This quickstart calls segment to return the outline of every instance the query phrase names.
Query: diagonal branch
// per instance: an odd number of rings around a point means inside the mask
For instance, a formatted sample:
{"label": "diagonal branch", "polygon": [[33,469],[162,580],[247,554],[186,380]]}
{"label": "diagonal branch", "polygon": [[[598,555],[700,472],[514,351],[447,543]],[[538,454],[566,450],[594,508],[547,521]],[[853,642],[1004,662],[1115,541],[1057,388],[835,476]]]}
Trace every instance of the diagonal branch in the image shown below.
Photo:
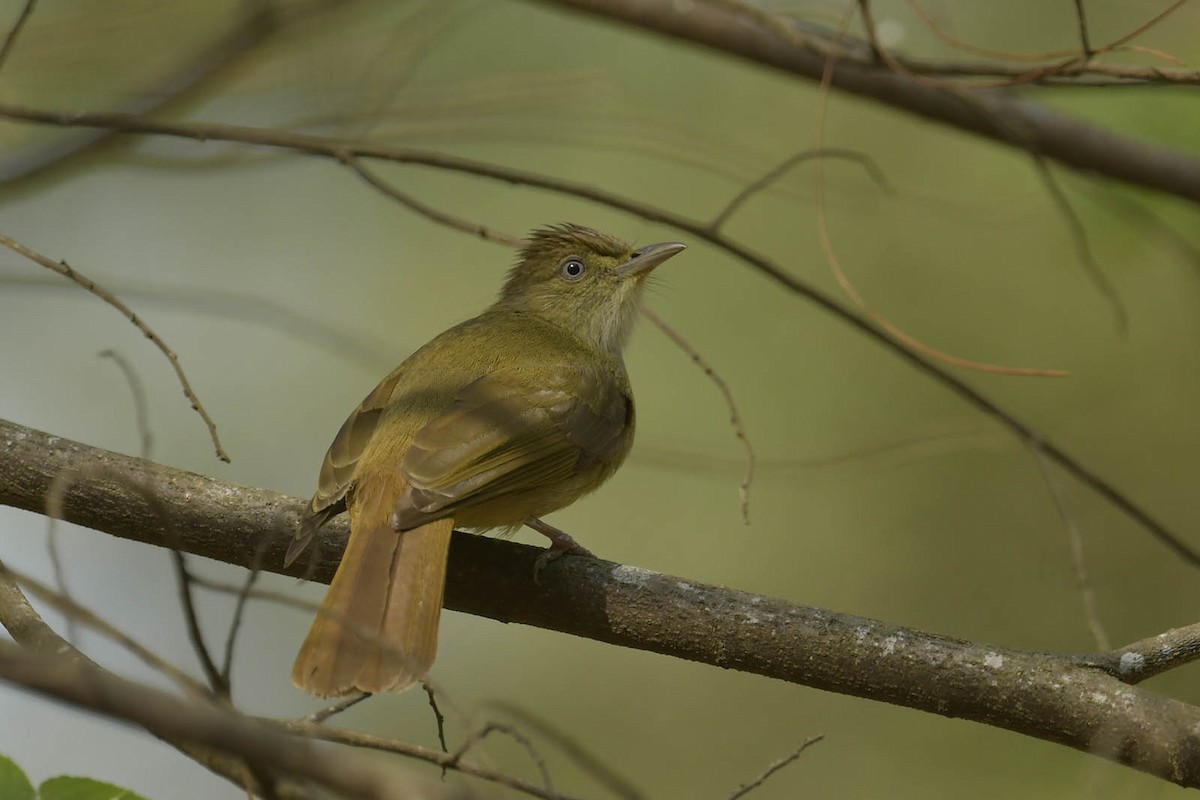
{"label": "diagonal branch", "polygon": [[36,4],[36,0],[26,0],[18,16],[6,35],[3,42],[0,46],[0,67],[2,67],[13,50],[24,26],[31,16]]}
{"label": "diagonal branch", "polygon": [[[447,607],[507,622],[516,622],[992,725],[1093,753],[1186,786],[1200,787],[1200,709],[1129,684],[1145,675],[1130,668],[1151,644],[1089,656],[1029,652],[948,638],[865,618],[816,609],[599,560],[567,558],[544,571],[538,584],[531,579],[539,548],[457,533],[452,544],[446,599]],[[39,512],[55,475],[65,470],[105,469],[137,475],[158,487],[160,514],[124,486],[99,482],[77,487],[64,499],[63,518],[120,536],[247,566],[261,556],[271,569],[295,575],[302,567],[279,569],[303,500],[267,490],[242,487],[80,444],[8,422],[0,422],[0,502]],[[1177,637],[1183,646],[1159,652],[1151,668],[1156,673],[1199,657],[1188,630]],[[328,553],[339,550],[347,527],[335,522],[325,534]],[[317,565],[316,578],[328,582],[337,563],[327,559]],[[164,510],[178,536],[175,542],[160,516]]]}
{"label": "diagonal branch", "polygon": [[[1200,158],[1121,135],[1035,103],[1000,92],[979,92],[970,103],[946,88],[927,85],[876,62],[869,47],[860,52],[840,52],[831,79],[832,88],[872,100],[934,122],[1042,156],[1072,168],[1168,193],[1200,204]],[[765,25],[754,15],[738,11],[724,3],[696,2],[682,6],[672,0],[543,0],[700,45],[819,83],[829,53],[816,36],[808,36],[805,26],[777,17],[790,28],[781,30],[779,25]]]}

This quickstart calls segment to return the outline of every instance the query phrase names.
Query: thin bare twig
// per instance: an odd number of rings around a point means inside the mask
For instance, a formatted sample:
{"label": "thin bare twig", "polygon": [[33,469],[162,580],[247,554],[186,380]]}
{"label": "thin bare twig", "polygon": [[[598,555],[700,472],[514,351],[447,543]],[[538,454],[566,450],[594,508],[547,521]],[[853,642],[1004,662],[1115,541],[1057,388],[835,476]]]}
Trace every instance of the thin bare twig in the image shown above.
{"label": "thin bare twig", "polygon": [[[493,730],[479,729],[455,753],[450,753],[444,737],[443,715],[433,699],[439,689],[427,678],[422,684],[438,719],[440,753],[419,746],[378,737],[357,738],[356,732],[335,729],[328,735],[314,734],[309,726],[319,725],[331,717],[372,696],[366,693],[361,693],[291,723],[285,723],[294,729],[330,741],[398,753],[430,762],[446,771],[455,770],[496,782],[540,797],[565,798],[547,783],[545,790],[495,770],[471,765],[463,759],[469,749],[493,731],[502,731],[509,734],[530,752],[531,757],[550,780],[543,761],[530,741],[513,728],[496,723]],[[638,800],[642,797],[636,790],[621,789],[630,784],[560,733],[515,707],[497,704],[496,706],[521,719],[523,723],[536,726],[560,745],[569,756],[622,797]],[[313,603],[274,591],[254,589],[246,592],[246,596],[310,612],[329,613],[324,609]],[[194,583],[203,588],[228,594],[237,594],[245,590],[233,585],[197,576]],[[363,628],[358,632],[364,636],[378,636],[377,632]]]}
{"label": "thin bare twig", "polygon": [[[923,85],[878,64],[870,47],[863,43],[841,58],[831,85],[838,90],[1021,150],[1032,150],[1067,166],[1172,193],[1200,203],[1200,161],[1186,152],[1174,151],[1126,137],[1021,98],[993,93],[980,93],[981,106],[964,103],[960,97],[940,87]],[[819,41],[814,45],[798,44],[772,27],[758,23],[756,17],[728,8],[729,3],[693,2],[683,14],[671,0],[553,0],[557,6],[569,7],[706,47],[811,81],[819,81],[825,67],[826,44],[834,37],[831,31],[796,22],[787,23]],[[1013,137],[1008,129],[997,126],[997,119],[1003,119],[1027,132],[1023,137]],[[1160,68],[1138,67],[1153,80],[1166,80]],[[1083,66],[1073,66],[1041,80],[1047,83]],[[1200,84],[1200,72],[1188,71],[1183,80]],[[913,69],[926,67],[905,61]]]}
{"label": "thin bare twig", "polygon": [[861,165],[872,179],[888,194],[894,194],[894,189],[874,160],[870,156],[858,151],[838,148],[827,148],[823,150],[806,150],[793,154],[739,191],[714,218],[708,227],[714,232],[718,232],[728,219],[751,197],[774,183],[798,164],[816,158],[838,158],[852,161]]}
{"label": "thin bare twig", "polygon": [[[1178,63],[1178,59],[1150,49],[1130,46],[1128,43],[1158,24],[1188,1],[1177,0],[1174,4],[1110,43],[1097,47],[1091,46],[1082,0],[1075,0],[1077,25],[1081,43],[1081,50],[1064,50],[1032,55],[1010,53],[979,47],[962,41],[943,31],[914,0],[907,0],[911,9],[936,36],[954,48],[988,58],[1019,62],[1043,62],[1027,68],[1014,68],[992,63],[971,63],[965,64],[933,63],[890,54],[876,38],[868,0],[858,0],[865,21],[868,40],[874,53],[890,68],[928,86],[947,88],[963,87],[975,90],[1029,84],[1062,85],[1082,85],[1069,79],[1092,75],[1105,77],[1087,80],[1085,85],[1104,86],[1122,85],[1119,81],[1169,82],[1173,80],[1200,82],[1200,72],[1193,70],[1164,70],[1154,67],[1099,63],[1094,56],[1127,49],[1145,53]],[[964,86],[960,79],[977,79],[984,76],[995,76],[998,80],[986,83],[976,80]]]}
{"label": "thin bare twig", "polygon": [[1094,52],[1090,43],[1088,28],[1084,4],[1083,0],[1074,0],[1079,31],[1081,49],[1086,59],[1090,58]]}
{"label": "thin bare twig", "polygon": [[731,390],[727,383],[720,375],[694,347],[664,319],[648,308],[643,308],[641,313],[654,324],[688,355],[692,360],[717,387],[724,399],[730,415],[730,423],[737,438],[745,451],[745,472],[739,488],[740,508],[744,524],[748,526],[750,522],[750,492],[754,477],[756,462],[756,452],[750,440]]}
{"label": "thin bare twig", "polygon": [[[907,4],[922,23],[939,39],[954,49],[989,59],[1017,62],[1034,62],[1068,58],[1078,55],[1077,50],[1061,50],[1030,54],[1001,51],[975,45],[953,36],[935,22],[916,0],[906,0]],[[1061,73],[1046,77],[1050,79],[1071,76],[1077,77],[1090,72],[1109,77],[1123,77],[1129,79],[1144,77],[1152,81],[1165,76],[1156,76],[1156,70],[1129,65],[1115,65],[1099,63],[1091,59],[1087,59],[1063,69]],[[1174,4],[1120,38],[1098,49],[1092,49],[1085,27],[1081,27],[1081,41],[1085,55],[1116,51],[1126,47],[1129,41],[1156,25],[1188,1],[1178,0]],[[986,63],[958,70],[948,64],[949,72],[933,69],[940,74],[952,74],[957,71],[967,74],[977,74],[988,69]],[[1098,86],[1114,86],[1113,82],[1101,81]],[[1082,25],[1086,27],[1086,18],[1081,18]],[[1001,74],[998,70],[989,74]],[[1052,83],[1048,85],[1065,85],[1058,83]]]}
{"label": "thin bare twig", "polygon": [[176,577],[179,597],[189,638],[195,653],[212,691],[218,698],[229,701],[231,688],[226,677],[217,666],[205,642],[200,627],[193,594],[193,586],[194,578],[188,566],[186,557],[178,546],[178,536],[169,525],[167,531],[168,535],[167,540]]}
{"label": "thin bare twig", "polygon": [[157,494],[144,478],[122,473],[103,465],[94,465],[85,470],[65,470],[56,475],[45,497],[45,512],[51,519],[62,519],[65,496],[75,486],[88,480],[100,480],[112,482],[131,490],[140,496],[163,527],[179,583],[180,596],[191,641],[213,691],[217,696],[228,699],[228,686],[224,682],[203,641],[193,603],[191,589],[193,579],[187,567],[184,555],[178,545],[179,534],[170,522],[171,518]]}
{"label": "thin bare twig", "polygon": [[516,718],[524,727],[531,728],[558,747],[571,761],[601,784],[616,796],[625,800],[644,800],[645,795],[629,781],[586,749],[567,733],[528,711],[510,703],[492,701],[488,706],[508,716]]}
{"label": "thin bare twig", "polygon": [[1144,23],[1134,28],[1111,42],[1107,45],[1093,52],[1100,52],[1114,49],[1124,45],[1143,34],[1160,23],[1185,5],[1189,0],[1176,0],[1153,16]]}
{"label": "thin bare twig", "polygon": [[[1043,154],[1033,147],[1028,146],[1027,150],[1052,201],[1066,220],[1078,258],[1088,276],[1112,309],[1119,332],[1124,336],[1128,331],[1128,314],[1120,297],[1107,277],[1099,267],[1091,250],[1086,229],[1057,180]],[[868,36],[883,61],[892,69],[922,83],[946,89],[964,102],[979,108],[981,112],[988,113],[987,107],[975,96],[956,84],[918,75],[892,57],[886,48],[877,40],[870,0],[857,0]],[[994,122],[1016,140],[1028,140],[1026,133],[1020,126],[997,115],[992,115]],[[1026,78],[1030,80],[1055,67],[1039,67],[1029,72]],[[1065,63],[1079,60],[1078,54],[1071,54]],[[1011,85],[1003,82],[996,87]],[[1028,81],[1014,79],[1013,83]]]}
{"label": "thin bare twig", "polygon": [[[110,282],[114,293],[140,305],[156,305],[171,310],[201,313],[213,318],[235,320],[249,325],[270,327],[302,344],[318,347],[337,354],[339,358],[371,368],[390,367],[394,362],[394,355],[391,349],[367,338],[339,328],[312,315],[293,310],[278,300],[254,295],[240,289],[211,289],[198,286],[174,287],[140,281],[126,283]],[[35,290],[43,289],[76,292],[78,288],[53,276],[44,274],[30,275],[0,274],[1,291],[8,291],[12,287]]]}
{"label": "thin bare twig", "polygon": [[553,786],[550,774],[545,762],[531,740],[513,726],[493,721],[489,721],[478,729],[470,733],[465,742],[451,755],[446,763],[446,768],[457,768],[466,754],[492,733],[501,733],[512,739],[528,753],[541,775],[546,796],[554,797],[558,795]]}
{"label": "thin bare twig", "polygon": [[491,242],[518,248],[524,244],[522,239],[470,221],[442,211],[426,204],[399,190],[365,167],[350,148],[342,148],[333,155],[375,188],[421,216],[435,222]]}
{"label": "thin bare twig", "polygon": [[118,366],[126,380],[132,394],[135,417],[140,439],[139,454],[141,458],[149,460],[152,456],[153,450],[153,435],[149,420],[148,402],[143,383],[130,362],[120,353],[113,349],[106,349],[97,354],[102,358],[110,359]]}
{"label": "thin bare twig", "polygon": [[[885,335],[891,338],[901,347],[915,351],[928,358],[951,365],[987,373],[1016,376],[1043,377],[1064,377],[1067,372],[1051,369],[1010,367],[963,358],[930,346],[908,333],[866,302],[849,278],[838,256],[829,231],[823,160],[817,159],[813,169],[819,239],[822,250],[838,284],[856,307],[866,314]],[[824,126],[830,86],[836,62],[835,50],[827,55],[825,70],[820,85],[818,104],[814,122],[815,150],[820,151],[823,146]],[[858,0],[858,6],[866,18],[868,30],[874,30],[869,20],[869,0]],[[839,35],[852,19],[852,12],[848,12],[844,18]],[[880,44],[879,53],[886,59],[885,51]]]}
{"label": "thin bare twig", "polygon": [[1042,478],[1053,501],[1067,537],[1071,561],[1075,575],[1076,586],[1080,593],[1088,626],[1098,649],[1104,651],[1111,650],[1111,642],[1100,619],[1094,590],[1091,584],[1084,555],[1083,540],[1074,516],[1070,513],[1063,495],[1036,443],[1031,443],[1030,447]]}
{"label": "thin bare twig", "polygon": [[336,703],[312,713],[297,721],[301,723],[320,724],[332,717],[373,696],[372,694],[364,692],[358,692]]}
{"label": "thin bare twig", "polygon": [[548,791],[545,787],[510,774],[479,766],[466,760],[456,760],[453,755],[407,742],[340,728],[303,722],[260,719],[264,724],[276,726],[291,733],[323,741],[400,755],[426,762],[494,783],[545,800],[579,800],[579,798],[557,791]]}
{"label": "thin bare twig", "polygon": [[148,666],[168,677],[194,697],[207,698],[209,694],[206,686],[126,633],[61,591],[56,591],[31,576],[0,563],[0,580],[16,582],[35,597],[49,605],[69,619],[73,619],[97,632],[121,646]]}
{"label": "thin bare twig", "polygon": [[9,30],[2,45],[0,45],[0,68],[2,68],[15,46],[20,33],[30,17],[36,5],[36,0],[26,0],[17,18]]}
{"label": "thin bare twig", "polygon": [[[47,527],[45,545],[55,583],[60,593],[66,598],[73,601],[59,544],[58,518],[51,516],[47,518]],[[79,646],[78,628],[75,619],[71,616],[66,616],[66,638],[74,646]]]}
{"label": "thin bare twig", "polygon": [[[422,690],[426,693],[429,706],[435,717],[438,738],[441,749],[445,753],[449,753],[445,735],[445,719],[438,705],[435,694],[434,688],[430,685],[422,682],[421,686]],[[443,766],[443,778],[447,768]]]}
{"label": "thin bare twig", "polygon": [[166,357],[171,364],[183,389],[184,394],[206,425],[219,459],[225,462],[231,461],[220,443],[215,424],[202,405],[190,385],[176,355],[154,331],[147,325],[126,305],[105,289],[70,266],[65,260],[56,262],[7,236],[0,235],[0,244],[61,275],[76,283],[119,311],[152,342]]}
{"label": "thin bare twig", "polygon": [[1099,266],[1092,251],[1087,230],[1059,183],[1050,166],[1043,158],[1034,154],[1033,162],[1044,185],[1052,201],[1059,209],[1066,222],[1078,259],[1093,284],[1097,288],[1112,310],[1118,331],[1123,336],[1127,336],[1129,328],[1129,315],[1124,303],[1112,282]]}
{"label": "thin bare twig", "polygon": [[220,671],[225,686],[231,686],[231,678],[232,664],[236,643],[250,594],[261,573],[261,563],[256,561],[255,565],[248,571],[241,590],[237,595],[235,606],[226,640],[222,667]]}
{"label": "thin bare twig", "polygon": [[[1052,74],[1056,74],[1080,61],[1078,53],[1072,50],[1060,60],[1049,64],[1041,64],[1025,69],[1014,75],[1007,75],[992,81],[976,81],[965,87],[952,76],[930,75],[914,68],[896,56],[879,40],[871,6],[871,0],[857,0],[857,6],[862,18],[867,40],[876,59],[890,69],[923,86],[947,90],[972,103],[966,90],[999,89],[1036,82]],[[843,38],[845,31],[839,31],[838,38]]]}
{"label": "thin bare twig", "polygon": [[[234,643],[244,607],[244,597],[240,596],[227,640],[225,654],[226,658],[224,670],[218,669],[203,639],[194,603],[192,587],[192,576],[183,553],[176,547],[172,547],[172,560],[175,568],[181,603],[190,639],[209,682],[212,692],[219,698],[227,701],[231,700],[230,674]],[[131,365],[111,349],[100,354],[113,359],[123,371],[133,391],[135,403],[135,414],[142,441],[140,457],[149,461],[152,441],[148,419],[148,409],[142,385]],[[251,571],[247,583],[252,583],[258,574],[256,569]],[[177,539],[173,530],[168,525],[169,535],[172,539]],[[153,494],[148,488],[141,492],[145,495]]]}
{"label": "thin bare twig", "polygon": [[726,800],[737,800],[763,784],[774,774],[798,759],[806,749],[824,739],[824,734],[809,738],[801,743],[796,749],[786,756],[777,760],[768,766],[762,773],[749,783],[741,786],[730,795]]}

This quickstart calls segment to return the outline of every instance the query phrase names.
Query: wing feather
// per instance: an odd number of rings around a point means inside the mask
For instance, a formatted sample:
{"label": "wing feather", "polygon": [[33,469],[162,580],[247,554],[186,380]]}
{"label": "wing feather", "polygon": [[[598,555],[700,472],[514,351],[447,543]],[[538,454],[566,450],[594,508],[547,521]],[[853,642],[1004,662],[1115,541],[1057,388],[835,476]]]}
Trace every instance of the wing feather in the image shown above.
{"label": "wing feather", "polygon": [[485,376],[464,387],[449,407],[418,431],[400,466],[410,488],[396,509],[401,527],[418,524],[447,511],[566,480],[591,465],[614,454],[624,441],[627,427],[631,422],[631,404],[621,384],[611,375],[594,369],[562,368],[543,384],[532,387],[519,375]]}

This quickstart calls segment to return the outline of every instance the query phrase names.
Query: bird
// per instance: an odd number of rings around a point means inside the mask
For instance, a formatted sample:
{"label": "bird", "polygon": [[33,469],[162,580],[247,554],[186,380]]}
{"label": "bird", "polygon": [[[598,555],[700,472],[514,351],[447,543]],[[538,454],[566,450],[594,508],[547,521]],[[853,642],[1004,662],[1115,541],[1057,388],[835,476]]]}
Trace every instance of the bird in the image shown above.
{"label": "bird", "polygon": [[513,530],[526,524],[551,538],[546,555],[591,554],[541,518],[595,490],[617,471],[631,448],[635,426],[633,397],[623,355],[651,270],[685,249],[683,243],[667,242],[636,248],[614,237],[574,223],[534,229],[526,239],[495,303],[479,315],[446,330],[416,351],[381,381],[347,418],[325,454],[316,491],[284,558],[287,567],[311,545],[321,525],[346,510],[350,517],[350,537],[334,577],[295,661],[291,677],[296,686],[319,697],[404,690],[425,676],[435,659],[450,539],[455,526],[478,530]]}

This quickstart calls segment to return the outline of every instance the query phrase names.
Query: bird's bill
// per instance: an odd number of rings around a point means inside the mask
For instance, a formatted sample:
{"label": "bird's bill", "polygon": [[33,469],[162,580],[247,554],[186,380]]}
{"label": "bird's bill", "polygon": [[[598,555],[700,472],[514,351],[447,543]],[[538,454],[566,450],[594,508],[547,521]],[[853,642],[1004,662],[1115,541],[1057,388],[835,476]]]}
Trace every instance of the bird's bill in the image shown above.
{"label": "bird's bill", "polygon": [[647,273],[651,270],[678,253],[686,249],[686,245],[676,242],[665,242],[642,247],[635,251],[629,260],[616,269],[617,273],[623,277],[630,277]]}

